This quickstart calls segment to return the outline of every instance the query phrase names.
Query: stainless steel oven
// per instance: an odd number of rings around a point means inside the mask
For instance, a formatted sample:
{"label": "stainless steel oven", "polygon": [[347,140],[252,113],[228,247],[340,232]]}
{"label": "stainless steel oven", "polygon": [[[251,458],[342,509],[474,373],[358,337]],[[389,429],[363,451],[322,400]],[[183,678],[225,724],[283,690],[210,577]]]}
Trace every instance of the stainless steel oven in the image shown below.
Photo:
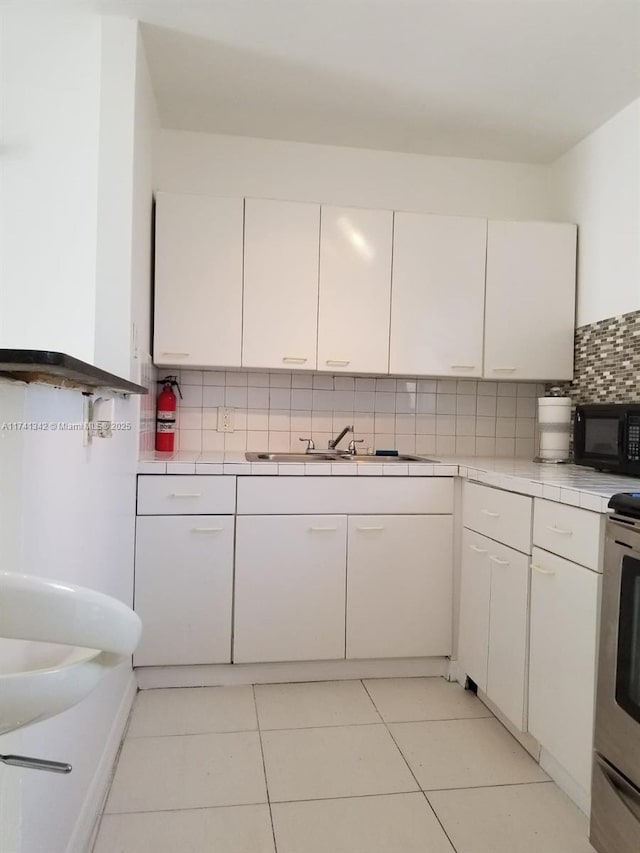
{"label": "stainless steel oven", "polygon": [[614,511],[607,523],[603,584],[595,732],[590,839],[598,853],[638,853],[640,849],[640,493],[614,496],[610,504]]}

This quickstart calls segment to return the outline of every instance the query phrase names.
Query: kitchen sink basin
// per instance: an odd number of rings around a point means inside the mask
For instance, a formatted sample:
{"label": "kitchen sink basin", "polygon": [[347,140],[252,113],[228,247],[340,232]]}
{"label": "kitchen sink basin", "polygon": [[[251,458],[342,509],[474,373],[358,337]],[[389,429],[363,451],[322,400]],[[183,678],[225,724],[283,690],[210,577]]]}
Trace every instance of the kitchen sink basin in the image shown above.
{"label": "kitchen sink basin", "polygon": [[249,462],[295,462],[302,463],[325,462],[358,462],[393,463],[406,463],[411,462],[437,464],[437,460],[428,459],[420,456],[402,454],[397,456],[381,456],[373,454],[359,454],[355,456],[343,453],[319,452],[309,453],[291,453],[281,452],[277,453],[261,452],[248,452],[244,455]]}

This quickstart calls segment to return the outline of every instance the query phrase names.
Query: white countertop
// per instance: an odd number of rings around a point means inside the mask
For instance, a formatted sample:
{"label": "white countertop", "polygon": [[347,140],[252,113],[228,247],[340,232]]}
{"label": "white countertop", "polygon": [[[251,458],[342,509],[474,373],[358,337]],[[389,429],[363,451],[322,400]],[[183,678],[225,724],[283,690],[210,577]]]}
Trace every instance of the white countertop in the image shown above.
{"label": "white countertop", "polygon": [[438,464],[385,462],[382,456],[380,462],[346,463],[315,462],[307,464],[297,463],[247,462],[244,453],[215,453],[178,452],[174,453],[154,453],[141,459],[138,465],[138,474],[188,474],[346,476],[458,476],[510,491],[560,502],[596,512],[607,512],[608,499],[617,492],[640,490],[640,480],[619,475],[603,473],[579,466],[542,464],[522,459],[488,457],[440,457]]}

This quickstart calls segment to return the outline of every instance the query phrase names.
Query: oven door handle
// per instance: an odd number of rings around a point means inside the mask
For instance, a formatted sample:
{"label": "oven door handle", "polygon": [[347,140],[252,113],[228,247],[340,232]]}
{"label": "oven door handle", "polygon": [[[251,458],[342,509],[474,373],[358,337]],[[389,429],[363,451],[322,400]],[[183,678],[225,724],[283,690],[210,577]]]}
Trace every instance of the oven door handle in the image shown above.
{"label": "oven door handle", "polygon": [[636,820],[640,822],[640,792],[606,761],[596,753],[595,757],[598,764],[609,782]]}

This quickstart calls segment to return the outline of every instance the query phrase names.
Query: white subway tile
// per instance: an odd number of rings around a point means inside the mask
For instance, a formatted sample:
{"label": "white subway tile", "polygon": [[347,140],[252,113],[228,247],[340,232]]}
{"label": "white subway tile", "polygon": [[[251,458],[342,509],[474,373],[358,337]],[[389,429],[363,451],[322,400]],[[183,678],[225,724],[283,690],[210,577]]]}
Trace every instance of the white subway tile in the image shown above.
{"label": "white subway tile", "polygon": [[269,409],[269,387],[263,387],[249,386],[247,390],[247,404],[250,409]]}
{"label": "white subway tile", "polygon": [[452,394],[444,394],[438,393],[436,400],[436,411],[438,415],[454,415],[456,412],[456,396]]}
{"label": "white subway tile", "polygon": [[299,372],[292,373],[292,388],[303,389],[312,389],[313,385],[313,377],[311,374],[307,374]]}
{"label": "white subway tile", "polygon": [[456,455],[468,455],[472,456],[475,455],[476,449],[476,441],[475,436],[465,436],[457,435],[456,440],[455,451]]}
{"label": "white subway tile", "polygon": [[530,438],[516,438],[515,445],[515,457],[522,458],[533,459],[535,452],[534,440]]}
{"label": "white subway tile", "polygon": [[395,412],[395,393],[376,391],[375,394],[375,412]]}
{"label": "white subway tile", "polygon": [[181,387],[182,397],[178,394],[178,402],[180,407],[191,408],[201,408],[203,404],[203,388],[199,385],[187,385]]}
{"label": "white subway tile", "polygon": [[418,393],[436,394],[437,390],[437,380],[424,379],[422,380],[418,380],[417,387]]}
{"label": "white subway tile", "polygon": [[497,405],[496,405],[498,398],[491,396],[477,397],[477,415],[488,417],[495,417],[497,412]]}
{"label": "white subway tile", "polygon": [[455,433],[458,436],[471,437],[476,435],[476,418],[473,416],[459,416],[456,418]]}
{"label": "white subway tile", "polygon": [[503,417],[512,418],[516,416],[516,398],[499,397],[497,400],[497,405],[496,412],[499,417]]}
{"label": "white subway tile", "polygon": [[416,410],[416,394],[411,392],[401,392],[396,394],[395,409],[397,413],[401,413],[406,414],[411,413],[415,414]]}
{"label": "white subway tile", "polygon": [[376,379],[376,392],[395,392],[396,388],[396,379],[387,377],[380,377]]}
{"label": "white subway tile", "polygon": [[181,430],[202,430],[202,409],[194,408],[195,409],[179,408],[177,412],[177,429]]}
{"label": "white subway tile", "polygon": [[246,387],[248,384],[248,375],[246,372],[238,371],[225,371],[225,382],[226,386],[235,386]]}
{"label": "white subway tile", "polygon": [[535,398],[528,398],[518,398],[516,402],[516,416],[519,418],[535,418],[536,414],[536,402]]}
{"label": "white subway tile", "polygon": [[517,393],[517,384],[512,382],[498,382],[497,396],[515,397]]}
{"label": "white subway tile", "polygon": [[395,439],[396,441],[395,433],[378,433],[376,432],[374,436],[374,444],[375,450],[391,450],[395,449]]}
{"label": "white subway tile", "polygon": [[227,386],[225,390],[225,406],[236,408],[247,408],[248,390],[246,386],[242,387],[238,386]]}
{"label": "white subway tile", "polygon": [[269,373],[269,384],[271,388],[291,388],[292,377],[291,373],[281,372],[283,373]]}
{"label": "white subway tile", "polygon": [[354,391],[344,390],[336,390],[333,394],[333,407],[334,411],[353,412],[354,408]]}
{"label": "white subway tile", "polygon": [[270,410],[269,415],[269,432],[285,432],[289,433],[291,428],[291,419],[289,410],[285,410],[281,411],[277,410]]}
{"label": "white subway tile", "polygon": [[179,371],[178,378],[180,386],[187,385],[203,385],[203,371],[183,369]]}
{"label": "white subway tile", "polygon": [[458,395],[477,395],[477,380],[459,379],[456,384],[456,391]]}
{"label": "white subway tile", "polygon": [[225,394],[226,390],[224,386],[205,386],[201,391],[202,396],[200,405],[206,408],[215,408],[225,405]]}
{"label": "white subway tile", "polygon": [[457,390],[457,384],[456,380],[437,380],[437,394],[448,394],[455,395]]}
{"label": "white subway tile", "polygon": [[247,431],[247,451],[260,452],[264,452],[268,451],[268,432],[264,431]]}
{"label": "white subway tile", "polygon": [[529,397],[533,398],[537,397],[537,387],[535,383],[517,383],[517,397]]}
{"label": "white subway tile", "polygon": [[217,371],[207,370],[203,372],[203,384],[206,386],[225,386],[225,371]]}
{"label": "white subway tile", "polygon": [[269,388],[269,374],[266,372],[249,372],[247,382],[248,386],[263,388]]}
{"label": "white subway tile", "polygon": [[294,388],[291,392],[291,400],[290,404],[292,409],[299,410],[304,410],[311,411],[312,407],[313,392],[309,389],[298,389]]}
{"label": "white subway tile", "polygon": [[515,418],[504,418],[500,417],[496,419],[496,429],[495,434],[497,437],[514,438],[516,433],[516,422]]}
{"label": "white subway tile", "polygon": [[325,390],[313,390],[312,408],[312,412],[333,412],[333,391]]}
{"label": "white subway tile", "polygon": [[451,455],[455,453],[455,436],[451,435],[438,435],[436,438],[436,446],[435,453],[437,456],[442,455]]}
{"label": "white subway tile", "polygon": [[495,439],[492,437],[476,437],[476,456],[495,456]]}
{"label": "white subway tile", "polygon": [[403,454],[415,454],[416,450],[416,438],[414,434],[396,434],[396,449]]}
{"label": "white subway tile", "polygon": [[245,429],[244,431],[225,433],[224,436],[224,448],[225,452],[242,452],[246,451],[247,437],[247,433]]}
{"label": "white subway tile", "polygon": [[397,436],[406,436],[411,435],[415,436],[416,428],[416,420],[415,415],[409,414],[401,414],[396,414],[395,421],[395,431]]}
{"label": "white subway tile", "polygon": [[371,391],[356,391],[354,397],[354,412],[373,412],[375,409],[375,392]]}
{"label": "white subway tile", "polygon": [[417,398],[417,414],[425,414],[427,415],[436,413],[436,402],[437,396],[433,393],[418,393]]}
{"label": "white subway tile", "polygon": [[443,435],[454,436],[455,434],[455,417],[442,414],[444,415],[436,415],[436,433],[439,437]]}
{"label": "white subway tile", "polygon": [[375,391],[376,384],[376,380],[371,377],[356,377],[355,382],[355,388],[356,392],[361,391],[366,392]]}
{"label": "white subway tile", "polygon": [[396,379],[396,393],[406,393],[415,394],[417,391],[417,381],[412,379]]}
{"label": "white subway tile", "polygon": [[375,429],[374,425],[375,421],[375,417],[373,413],[362,413],[356,412],[354,415],[354,428],[359,433],[373,433]]}
{"label": "white subway tile", "polygon": [[337,391],[355,391],[355,378],[350,376],[344,376],[334,376],[334,389]]}
{"label": "white subway tile", "polygon": [[214,430],[205,430],[202,431],[202,452],[220,451],[224,451],[224,433],[218,432]]}
{"label": "white subway tile", "polygon": [[499,457],[515,457],[515,438],[497,437],[495,440],[495,455]]}
{"label": "white subway tile", "polygon": [[296,439],[301,436],[311,437],[312,422],[311,411],[303,411],[291,410],[291,430],[295,435]]}
{"label": "white subway tile", "polygon": [[[476,409],[477,399],[475,395],[458,395],[456,398],[456,415],[468,416],[476,414]],[[483,398],[481,399],[491,401],[492,398]]]}
{"label": "white subway tile", "polygon": [[434,454],[436,451],[436,435],[424,435],[416,434],[416,454],[421,455],[425,455]]}
{"label": "white subway tile", "polygon": [[269,406],[271,410],[287,410],[291,408],[291,390],[288,388],[277,388],[271,387],[269,393]]}
{"label": "white subway tile", "polygon": [[436,431],[436,415],[416,415],[416,435],[435,435]]}
{"label": "white subway tile", "polygon": [[201,430],[193,430],[185,429],[178,432],[177,437],[177,445],[181,451],[200,451],[202,448],[202,438],[203,434]]}
{"label": "white subway tile", "polygon": [[495,436],[496,430],[496,419],[487,417],[477,417],[476,422],[476,436],[490,437]]}
{"label": "white subway tile", "polygon": [[313,379],[313,389],[325,390],[334,391],[334,383],[332,375],[324,374],[314,374]]}
{"label": "white subway tile", "polygon": [[259,409],[249,409],[247,413],[247,429],[253,431],[268,431],[269,413],[267,410]]}
{"label": "white subway tile", "polygon": [[516,418],[516,430],[515,434],[516,438],[531,439],[534,437],[535,431],[535,420],[531,418]]}
{"label": "white subway tile", "polygon": [[374,432],[377,433],[393,434],[395,431],[395,414],[379,413],[381,414],[376,413],[374,420]]}
{"label": "white subway tile", "polygon": [[269,431],[268,436],[268,448],[269,452],[288,452],[290,444],[290,437],[288,432]]}
{"label": "white subway tile", "polygon": [[477,396],[497,396],[497,387],[498,383],[491,381],[479,381],[477,388]]}

